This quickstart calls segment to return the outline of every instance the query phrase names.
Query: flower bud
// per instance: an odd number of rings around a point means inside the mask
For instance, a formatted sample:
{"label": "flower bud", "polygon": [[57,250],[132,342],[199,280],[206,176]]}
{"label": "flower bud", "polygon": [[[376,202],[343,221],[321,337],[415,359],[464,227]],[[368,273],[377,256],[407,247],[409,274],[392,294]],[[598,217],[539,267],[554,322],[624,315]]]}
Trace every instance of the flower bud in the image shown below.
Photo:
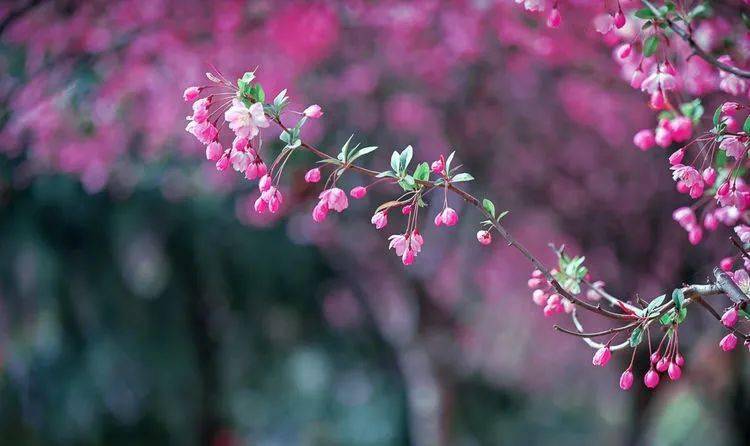
{"label": "flower bud", "polygon": [[305,181],[309,183],[316,183],[320,181],[321,177],[321,172],[319,168],[314,168],[307,171],[304,177]]}
{"label": "flower bud", "polygon": [[599,366],[604,367],[611,358],[611,351],[608,345],[597,350],[592,360],[592,364],[595,366]]}
{"label": "flower bud", "polygon": [[679,380],[681,376],[681,368],[676,363],[672,362],[670,362],[668,369],[668,374],[669,378],[673,381]]}
{"label": "flower bud", "polygon": [[485,230],[481,230],[477,232],[477,239],[481,245],[488,245],[490,244],[492,240],[492,236],[490,232]]}
{"label": "flower bud", "polygon": [[731,333],[722,338],[719,345],[723,351],[727,352],[732,350],[736,347],[738,338],[732,333]]}
{"label": "flower bud", "polygon": [[659,376],[657,372],[653,369],[651,369],[645,374],[644,379],[644,384],[645,384],[647,388],[652,389],[658,386],[659,382]]}
{"label": "flower bud", "polygon": [[738,318],[738,312],[735,307],[731,307],[722,315],[721,320],[722,324],[727,327],[730,328],[735,326],[737,322]]}
{"label": "flower bud", "polygon": [[361,186],[357,186],[350,191],[350,196],[351,196],[356,199],[360,199],[364,197],[367,193],[367,189],[366,188]]}
{"label": "flower bud", "polygon": [[629,390],[632,386],[634,379],[633,372],[629,369],[625,371],[624,371],[621,376],[619,382],[620,388],[623,390]]}

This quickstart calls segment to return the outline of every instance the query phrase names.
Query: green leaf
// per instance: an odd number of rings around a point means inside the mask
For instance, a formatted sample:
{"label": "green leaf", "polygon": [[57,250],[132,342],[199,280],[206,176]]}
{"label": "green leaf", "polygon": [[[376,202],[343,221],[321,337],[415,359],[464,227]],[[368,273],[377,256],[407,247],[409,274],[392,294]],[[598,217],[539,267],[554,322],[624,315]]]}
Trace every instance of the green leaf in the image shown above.
{"label": "green leaf", "polygon": [[464,182],[474,180],[473,176],[467,173],[460,173],[452,177],[450,181],[454,183],[460,182]]}
{"label": "green leaf", "polygon": [[648,8],[642,8],[635,12],[635,16],[642,19],[652,19],[656,17],[654,13]]}
{"label": "green leaf", "polygon": [[508,210],[501,212],[498,216],[496,220],[498,221],[505,217],[509,212]]}
{"label": "green leaf", "polygon": [[643,339],[643,328],[639,326],[635,328],[631,334],[629,341],[629,343],[631,347],[635,347],[641,343]]}
{"label": "green leaf", "polygon": [[384,178],[386,177],[397,178],[397,176],[394,172],[390,171],[383,171],[385,172],[381,172],[376,175],[377,178]]}
{"label": "green leaf", "polygon": [[683,290],[678,288],[673,291],[672,295],[672,299],[675,304],[675,308],[679,311],[682,307],[684,302],[684,294]]}
{"label": "green leaf", "polygon": [[740,310],[738,310],[739,315],[747,319],[750,319],[750,313],[742,309],[741,308]]}
{"label": "green leaf", "polygon": [[448,157],[446,161],[445,170],[446,172],[450,173],[450,167],[455,154],[455,151],[453,151]]}
{"label": "green leaf", "polygon": [[423,162],[418,165],[415,170],[413,175],[416,180],[425,181],[429,179],[430,172],[430,168],[427,162]]}
{"label": "green leaf", "polygon": [[652,35],[645,40],[643,44],[643,56],[648,57],[652,56],[656,51],[658,47],[659,43],[658,37],[656,35]]}
{"label": "green leaf", "polygon": [[374,151],[379,147],[375,146],[369,146],[360,149],[355,152],[354,155],[351,156],[349,161],[352,162],[360,157],[368,154]]}
{"label": "green leaf", "polygon": [[488,212],[492,217],[495,217],[495,208],[494,203],[490,200],[486,198],[484,199],[483,199],[482,203],[484,210]]}
{"label": "green leaf", "polygon": [[743,131],[746,133],[750,133],[750,116],[748,116],[745,121],[743,125]]}
{"label": "green leaf", "polygon": [[705,4],[706,3],[702,3],[695,6],[688,14],[688,18],[692,20],[692,19],[697,18],[709,18],[712,14],[712,10],[709,5]]}
{"label": "green leaf", "polygon": [[392,154],[390,163],[391,167],[396,174],[400,173],[399,165],[400,163],[400,156],[399,152],[395,151]]}
{"label": "green leaf", "polygon": [[399,166],[400,166],[399,172],[405,172],[407,169],[409,164],[412,159],[413,154],[413,150],[411,145],[409,145],[401,152],[400,157],[400,162]]}
{"label": "green leaf", "polygon": [[343,146],[342,147],[338,156],[338,157],[342,162],[346,162],[348,161],[349,151],[349,146],[354,135],[353,133],[347,140]]}
{"label": "green leaf", "polygon": [[720,117],[722,112],[721,106],[719,106],[715,111],[714,115],[713,116],[713,122],[714,126],[718,126],[719,124]]}
{"label": "green leaf", "polygon": [[680,107],[680,111],[694,123],[692,124],[697,124],[704,113],[704,108],[699,98],[687,103],[682,104]]}

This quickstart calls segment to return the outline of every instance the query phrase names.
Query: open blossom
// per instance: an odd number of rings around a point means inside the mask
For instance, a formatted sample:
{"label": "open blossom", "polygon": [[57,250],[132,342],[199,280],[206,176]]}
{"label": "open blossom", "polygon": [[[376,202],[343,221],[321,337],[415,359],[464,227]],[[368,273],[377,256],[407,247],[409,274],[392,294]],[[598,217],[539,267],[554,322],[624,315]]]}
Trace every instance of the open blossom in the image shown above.
{"label": "open blossom", "polygon": [[210,143],[215,139],[218,134],[218,130],[216,128],[211,122],[205,121],[201,123],[191,120],[186,127],[186,131],[192,134],[202,143],[206,145]]}
{"label": "open blossom", "polygon": [[676,181],[681,180],[687,187],[691,187],[695,184],[702,183],[703,180],[701,175],[694,167],[680,164],[678,164],[669,168],[673,171],[673,179]]}
{"label": "open blossom", "polygon": [[657,70],[644,79],[640,87],[642,91],[645,91],[651,94],[659,92],[672,90],[676,88],[676,81],[674,76],[662,70],[658,69]]}
{"label": "open blossom", "polygon": [[441,224],[448,226],[455,226],[458,222],[458,215],[451,207],[446,207],[435,217],[434,222],[435,226],[441,226]]}
{"label": "open blossom", "polygon": [[329,210],[333,210],[340,213],[344,211],[348,206],[348,199],[345,192],[338,188],[334,187],[334,188],[327,189],[320,193],[319,198],[321,203],[325,203]]}
{"label": "open blossom", "polygon": [[688,228],[696,225],[697,221],[694,211],[688,207],[682,207],[675,210],[672,215],[673,219],[678,223],[684,228]]}
{"label": "open blossom", "polygon": [[743,224],[736,226],[734,229],[737,235],[743,243],[750,243],[750,226],[749,226]]}
{"label": "open blossom", "polygon": [[258,102],[252,104],[249,108],[245,106],[244,102],[238,99],[233,99],[232,105],[225,113],[225,119],[228,123],[228,127],[235,132],[236,136],[253,139],[259,132],[259,128],[265,128],[270,125],[264,113],[262,104]]}
{"label": "open blossom", "polygon": [[413,230],[411,234],[393,235],[389,237],[390,242],[389,249],[394,249],[397,255],[402,258],[402,263],[405,265],[410,265],[416,256],[421,250],[424,240],[417,230]]}
{"label": "open blossom", "polygon": [[529,11],[535,12],[544,10],[545,0],[514,0],[518,4],[523,4],[525,9]]}
{"label": "open blossom", "polygon": [[719,146],[720,149],[725,150],[727,155],[739,160],[744,155],[747,150],[745,143],[740,137],[734,136],[725,136],[720,143]]}
{"label": "open blossom", "polygon": [[321,117],[323,114],[322,110],[320,106],[316,104],[308,106],[303,112],[303,115],[309,118],[317,119]]}
{"label": "open blossom", "polygon": [[593,366],[599,366],[603,367],[607,364],[611,357],[611,351],[609,346],[605,346],[598,349],[593,357],[592,362]]}
{"label": "open blossom", "polygon": [[371,219],[371,223],[377,228],[375,229],[381,229],[386,226],[388,221],[387,218],[387,214],[383,211],[378,211],[373,215]]}
{"label": "open blossom", "polygon": [[750,276],[745,269],[736,270],[732,275],[733,280],[743,292],[743,293],[748,294],[750,293]]}
{"label": "open blossom", "polygon": [[215,140],[207,145],[206,150],[206,158],[211,161],[217,162],[223,153],[223,149],[220,143]]}

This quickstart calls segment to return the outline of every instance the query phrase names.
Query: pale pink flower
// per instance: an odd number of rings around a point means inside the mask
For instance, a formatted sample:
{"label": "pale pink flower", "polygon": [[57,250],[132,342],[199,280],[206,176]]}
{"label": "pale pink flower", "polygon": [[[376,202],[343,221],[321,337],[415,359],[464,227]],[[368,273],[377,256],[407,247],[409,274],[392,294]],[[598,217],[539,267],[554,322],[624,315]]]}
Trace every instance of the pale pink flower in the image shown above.
{"label": "pale pink flower", "polygon": [[745,269],[739,269],[732,274],[732,279],[737,285],[744,294],[750,294],[750,276]]}
{"label": "pale pink flower", "polygon": [[320,118],[323,114],[323,112],[320,106],[316,104],[315,104],[308,106],[303,112],[304,116],[311,118],[316,119]]}
{"label": "pale pink flower", "polygon": [[309,183],[316,183],[320,181],[321,177],[321,172],[319,168],[315,168],[308,170],[305,175],[305,181]]}
{"label": "pale pink flower", "polygon": [[259,133],[259,128],[265,128],[270,125],[264,113],[262,104],[258,102],[254,103],[248,108],[243,102],[238,99],[234,99],[230,108],[225,113],[225,119],[228,123],[228,127],[235,132],[236,136],[252,139]]}
{"label": "pale pink flower", "polygon": [[233,148],[230,153],[230,161],[234,170],[238,172],[244,173],[248,166],[253,160],[248,153],[244,151],[240,151]]}
{"label": "pale pink flower", "polygon": [[544,10],[545,0],[514,0],[518,4],[523,4],[525,9],[529,11],[536,12]]}
{"label": "pale pink flower", "polygon": [[674,76],[660,69],[658,69],[644,79],[641,85],[641,90],[652,94],[656,92],[668,91],[676,88],[676,81]]}
{"label": "pale pink flower", "polygon": [[325,202],[329,210],[334,210],[339,213],[345,210],[348,206],[348,200],[346,195],[344,191],[338,188],[334,187],[323,191],[319,196],[320,202]]}
{"label": "pale pink flower", "polygon": [[747,150],[747,148],[744,142],[740,137],[734,136],[724,136],[722,140],[719,145],[719,149],[725,150],[727,155],[739,160],[744,155]]}
{"label": "pale pink flower", "polygon": [[220,143],[216,141],[213,141],[206,146],[206,158],[211,161],[217,162],[223,153],[223,149]]}
{"label": "pale pink flower", "polygon": [[265,212],[267,210],[268,206],[266,202],[267,201],[264,201],[262,197],[259,197],[254,203],[254,209],[257,213],[261,214]]}
{"label": "pale pink flower", "polygon": [[743,243],[750,243],[750,226],[745,225],[743,224],[734,227],[735,232],[740,239]]}
{"label": "pale pink flower", "polygon": [[229,162],[229,157],[227,153],[224,153],[219,159],[216,163],[216,167],[218,171],[222,171],[226,170],[229,166],[230,160]]}
{"label": "pale pink flower", "polygon": [[636,89],[640,89],[644,80],[645,80],[646,76],[645,74],[640,67],[633,71],[630,83],[631,87]]}
{"label": "pale pink flower", "polygon": [[688,187],[692,187],[694,184],[702,182],[702,178],[700,174],[694,167],[680,164],[678,164],[669,168],[673,171],[673,178],[675,181],[680,180]]}
{"label": "pale pink flower", "polygon": [[675,210],[672,215],[673,219],[680,224],[683,228],[687,228],[696,225],[697,221],[694,211],[689,207],[682,207]]}
{"label": "pale pink flower", "polygon": [[714,185],[715,182],[717,177],[717,173],[715,169],[712,167],[708,167],[702,171],[702,177],[704,181],[709,187]]}
{"label": "pale pink flower", "polygon": [[743,107],[738,103],[736,102],[726,102],[721,105],[722,112],[723,114],[727,116],[734,116],[737,111]]}
{"label": "pale pink flower", "polygon": [[387,214],[383,211],[378,211],[372,216],[371,221],[372,224],[375,225],[376,229],[381,229],[386,226],[388,221],[387,218]]}
{"label": "pale pink flower", "polygon": [[204,144],[208,144],[212,142],[216,137],[218,135],[218,131],[214,125],[209,122],[205,121],[201,123],[198,123],[194,121],[190,121],[185,130],[194,135],[200,142]]}
{"label": "pale pink flower", "polygon": [[609,14],[602,14],[594,17],[594,26],[597,32],[602,33],[600,34],[605,34],[611,31],[614,26],[614,18]]}
{"label": "pale pink flower", "polygon": [[703,229],[699,226],[695,225],[697,226],[692,227],[688,232],[688,238],[689,242],[693,245],[698,245],[702,239],[703,235]]}
{"label": "pale pink flower", "polygon": [[618,59],[624,59],[628,58],[631,54],[632,50],[632,45],[628,44],[621,44],[616,50],[616,55]]}
{"label": "pale pink flower", "polygon": [[283,202],[283,197],[281,193],[277,188],[272,186],[261,194],[261,198],[268,203],[268,209],[271,213],[275,213],[279,210],[280,206]]}

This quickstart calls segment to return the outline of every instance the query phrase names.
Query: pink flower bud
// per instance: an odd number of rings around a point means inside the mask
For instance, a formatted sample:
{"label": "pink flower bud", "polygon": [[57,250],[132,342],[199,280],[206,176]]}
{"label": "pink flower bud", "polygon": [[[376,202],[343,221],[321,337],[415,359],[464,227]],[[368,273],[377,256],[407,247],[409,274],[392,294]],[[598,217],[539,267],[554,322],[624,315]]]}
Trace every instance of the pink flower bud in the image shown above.
{"label": "pink flower bud", "polygon": [[712,186],[713,186],[717,177],[717,173],[715,169],[713,167],[709,167],[705,169],[704,169],[702,173],[702,177],[707,186],[711,187]]}
{"label": "pink flower bud", "polygon": [[555,310],[553,306],[548,305],[544,307],[543,312],[544,316],[547,317],[548,317],[554,314],[555,312]]}
{"label": "pink flower bud", "polygon": [[532,299],[535,304],[541,306],[546,304],[548,297],[546,293],[542,290],[540,289],[536,289],[532,294]]}
{"label": "pink flower bud", "polygon": [[656,110],[660,110],[664,109],[666,105],[666,101],[662,93],[657,90],[652,93],[650,100],[650,104],[652,108]]}
{"label": "pink flower bud", "polygon": [[558,8],[554,7],[551,11],[547,19],[547,26],[550,28],[557,28],[560,26],[561,22],[561,15]]}
{"label": "pink flower bud", "polygon": [[668,369],[668,365],[669,363],[666,357],[662,357],[657,363],[656,366],[656,370],[660,372],[664,372]]}
{"label": "pink flower bud", "polygon": [[592,362],[593,366],[599,366],[603,367],[607,364],[611,357],[611,351],[609,346],[605,346],[598,349],[593,357]]}
{"label": "pink flower bud", "polygon": [[530,278],[527,283],[529,288],[532,289],[538,288],[542,283],[542,280],[538,278]]}
{"label": "pink flower bud", "polygon": [[313,220],[317,223],[319,223],[325,220],[327,216],[328,212],[328,208],[325,202],[321,201],[313,208],[312,215]]}
{"label": "pink flower bud", "polygon": [[732,308],[727,309],[723,315],[722,314],[721,320],[722,324],[727,327],[730,328],[735,326],[738,320],[738,310],[734,307],[730,307]]}
{"label": "pink flower bud", "polygon": [[673,381],[679,380],[681,376],[681,368],[676,363],[672,362],[669,365],[668,370],[668,374],[669,378]]}
{"label": "pink flower bud", "polygon": [[257,213],[261,214],[265,212],[267,209],[267,203],[260,196],[254,203],[254,209]]}
{"label": "pink flower bud", "polygon": [[632,373],[630,369],[628,369],[622,373],[619,383],[621,389],[624,390],[629,390],[632,386],[634,379],[633,373]]}
{"label": "pink flower bud", "polygon": [[633,72],[630,83],[631,87],[635,89],[640,89],[642,84],[646,77],[645,73],[644,73],[640,67]]}
{"label": "pink flower bud", "polygon": [[721,197],[725,196],[729,193],[730,187],[730,185],[728,181],[727,181],[720,186],[717,191],[717,196]]}
{"label": "pink flower bud", "polygon": [[700,198],[703,194],[704,190],[704,185],[702,181],[694,184],[690,187],[689,194],[691,198],[696,199]]}
{"label": "pink flower bud", "polygon": [[651,148],[655,145],[655,141],[654,132],[650,129],[643,129],[636,133],[633,138],[634,145],[643,151],[645,151]]}
{"label": "pink flower bud", "polygon": [[223,171],[227,169],[229,165],[230,161],[229,162],[229,157],[225,152],[219,159],[216,163],[216,167],[218,171]]}
{"label": "pink flower bud", "polygon": [[455,226],[458,222],[458,217],[456,212],[450,207],[445,207],[441,213],[436,216],[434,223],[437,227],[443,224],[447,226]]}
{"label": "pink flower bud", "polygon": [[689,192],[690,188],[686,183],[682,181],[678,181],[676,184],[676,188],[679,193],[684,194]]}
{"label": "pink flower bud", "polygon": [[719,221],[718,219],[713,212],[708,212],[704,217],[703,224],[705,228],[711,231],[715,231],[718,227],[719,225]]}
{"label": "pink flower bud", "polygon": [[724,118],[724,122],[726,125],[726,131],[731,132],[735,133],[740,131],[740,121],[737,120],[735,116],[729,116]]}
{"label": "pink flower bud", "polygon": [[728,272],[732,270],[733,268],[733,259],[730,257],[724,257],[720,262],[720,267],[722,271]]}
{"label": "pink flower bud", "polygon": [[666,128],[662,127],[657,127],[655,134],[655,142],[661,147],[666,148],[672,144],[672,135],[670,131]]}
{"label": "pink flower bud", "polygon": [[621,29],[626,23],[626,18],[622,10],[618,9],[617,13],[615,15],[614,20],[614,24],[617,29]]}
{"label": "pink flower bud", "polygon": [[260,192],[265,192],[267,191],[271,188],[272,184],[272,180],[270,176],[266,174],[260,179],[258,184]]}
{"label": "pink flower bud", "polygon": [[215,140],[207,145],[206,150],[206,158],[211,161],[217,162],[223,153],[223,149],[220,143]]}
{"label": "pink flower bud", "polygon": [[723,338],[720,342],[719,345],[723,351],[727,352],[732,350],[736,347],[738,339],[732,332]]}
{"label": "pink flower bud", "polygon": [[689,242],[693,245],[697,245],[701,242],[703,235],[703,231],[701,227],[699,226],[694,226],[688,233],[688,238]]}
{"label": "pink flower bud", "polygon": [[673,211],[672,218],[679,224],[684,228],[691,227],[697,224],[697,220],[694,211],[689,207],[681,207]]}
{"label": "pink flower bud", "polygon": [[670,123],[671,133],[672,139],[676,142],[680,142],[687,141],[692,135],[692,122],[688,117],[680,116],[673,119]]}
{"label": "pink flower bud", "polygon": [[554,293],[550,295],[549,296],[547,300],[547,304],[553,307],[555,307],[560,304],[561,300],[561,298],[559,294]]}
{"label": "pink flower bud", "polygon": [[659,376],[658,374],[655,370],[651,369],[645,374],[644,379],[644,384],[645,384],[647,388],[652,389],[657,387],[659,383]]}
{"label": "pink flower bud", "polygon": [[479,232],[478,230],[476,237],[480,244],[484,245],[488,245],[490,244],[492,240],[492,236],[490,232],[485,230],[480,230]]}
{"label": "pink flower bud", "polygon": [[304,177],[305,181],[309,183],[316,183],[320,181],[321,177],[321,172],[319,168],[314,168],[307,171]]}
{"label": "pink flower bud", "polygon": [[617,48],[616,53],[617,57],[620,59],[625,59],[629,57],[632,51],[632,46],[629,44],[624,44]]}
{"label": "pink flower bud", "polygon": [[672,153],[669,157],[669,163],[674,166],[675,165],[681,164],[682,161],[685,155],[685,150],[686,149],[682,148]]}
{"label": "pink flower bud", "polygon": [[320,106],[316,104],[312,105],[311,105],[304,110],[303,113],[305,117],[316,119],[320,118],[323,114],[322,110]]}
{"label": "pink flower bud", "polygon": [[350,196],[351,196],[356,199],[360,199],[364,197],[367,193],[367,189],[366,188],[361,186],[357,186],[350,191]]}
{"label": "pink flower bud", "polygon": [[685,360],[683,356],[679,353],[678,353],[675,358],[675,363],[679,366],[681,367],[684,366],[685,362]]}
{"label": "pink flower bud", "polygon": [[657,364],[661,359],[661,354],[657,351],[658,352],[653,352],[650,357],[650,362],[653,364]]}
{"label": "pink flower bud", "polygon": [[187,102],[194,101],[199,95],[201,90],[199,87],[191,86],[184,90],[183,97],[183,99]]}
{"label": "pink flower bud", "polygon": [[722,112],[723,114],[727,116],[734,116],[735,114],[742,106],[736,102],[726,102],[721,105]]}
{"label": "pink flower bud", "polygon": [[431,169],[433,173],[440,174],[443,172],[444,168],[444,163],[441,156],[441,159],[439,159],[435,161],[431,164]]}
{"label": "pink flower bud", "polygon": [[410,205],[406,205],[402,207],[401,211],[403,215],[408,215],[410,214],[412,210],[412,206]]}
{"label": "pink flower bud", "polygon": [[383,211],[378,211],[372,216],[371,221],[372,224],[375,225],[376,229],[381,229],[387,225],[387,214]]}
{"label": "pink flower bud", "polygon": [[402,257],[402,263],[407,266],[412,264],[414,260],[415,256],[414,251],[409,249],[405,251]]}

